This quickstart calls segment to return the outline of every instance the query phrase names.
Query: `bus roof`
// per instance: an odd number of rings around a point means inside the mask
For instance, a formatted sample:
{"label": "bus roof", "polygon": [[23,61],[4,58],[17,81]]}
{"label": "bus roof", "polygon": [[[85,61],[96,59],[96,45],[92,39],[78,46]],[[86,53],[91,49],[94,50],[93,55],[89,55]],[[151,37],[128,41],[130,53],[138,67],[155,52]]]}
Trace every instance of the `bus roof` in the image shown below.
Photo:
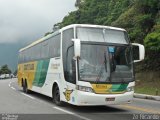
{"label": "bus roof", "polygon": [[127,31],[125,29],[116,27],[107,26],[99,25],[85,24],[71,24],[73,25],[69,25],[65,27],[64,27],[61,29],[62,31],[70,28],[77,27],[85,27],[98,28],[103,28],[116,30],[123,31]]}
{"label": "bus roof", "polygon": [[109,29],[123,31],[127,31],[125,29],[114,27],[108,26],[98,25],[84,24],[74,24],[66,26],[55,32],[44,37],[39,39],[25,47],[20,49],[19,52],[20,52],[33,46],[45,40],[46,40],[51,37],[61,32],[62,31],[66,30],[70,28],[80,27],[84,27],[99,28],[104,28]]}

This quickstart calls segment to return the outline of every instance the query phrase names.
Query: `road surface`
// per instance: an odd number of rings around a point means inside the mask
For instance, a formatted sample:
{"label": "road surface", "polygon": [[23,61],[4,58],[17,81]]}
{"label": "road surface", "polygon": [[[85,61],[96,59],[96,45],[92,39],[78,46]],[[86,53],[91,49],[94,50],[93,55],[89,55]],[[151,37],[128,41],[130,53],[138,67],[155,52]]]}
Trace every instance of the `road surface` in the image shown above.
{"label": "road surface", "polygon": [[74,106],[67,104],[63,107],[56,106],[53,102],[52,104],[52,99],[43,95],[36,93],[27,94],[23,93],[22,88],[20,88],[17,84],[17,80],[15,77],[14,79],[2,80],[0,80],[0,119],[7,120],[7,118],[11,118],[17,120],[37,120],[35,119],[44,120],[42,119],[49,120],[81,120],[81,119],[88,120],[128,120],[139,119],[143,120],[147,119],[152,120],[150,119],[160,120],[160,102],[158,101],[139,99],[134,98],[133,102],[129,104],[119,105],[100,106],[88,107],[80,107]]}

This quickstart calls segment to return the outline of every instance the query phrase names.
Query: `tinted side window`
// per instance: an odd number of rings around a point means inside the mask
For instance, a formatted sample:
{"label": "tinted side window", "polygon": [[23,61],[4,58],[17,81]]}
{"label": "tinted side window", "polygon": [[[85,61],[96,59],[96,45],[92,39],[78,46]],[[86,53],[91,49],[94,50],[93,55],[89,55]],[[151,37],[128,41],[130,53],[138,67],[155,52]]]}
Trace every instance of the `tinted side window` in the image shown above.
{"label": "tinted side window", "polygon": [[[45,40],[45,41],[40,43],[41,46],[41,48],[39,52],[41,52],[41,57],[43,60],[44,58],[48,58],[48,53],[49,53],[49,44],[48,44],[48,40]],[[37,52],[38,52],[38,51]]]}
{"label": "tinted side window", "polygon": [[23,52],[24,58],[24,62],[28,61],[27,60],[27,52],[26,54],[27,50],[26,50],[24,51]]}
{"label": "tinted side window", "polygon": [[60,57],[60,34],[59,34],[55,36],[53,36],[53,37],[49,39],[49,57]]}
{"label": "tinted side window", "polygon": [[27,49],[20,52],[19,55],[19,63],[30,61],[38,60],[43,59],[55,57],[60,57],[60,34],[56,35],[51,38],[49,38],[49,39],[39,43]]}
{"label": "tinted side window", "polygon": [[23,61],[23,56],[22,52],[20,52],[18,58],[18,63],[24,62]]}
{"label": "tinted side window", "polygon": [[38,44],[32,47],[32,54],[31,52],[32,56],[31,58],[32,60],[36,60],[40,59],[41,55],[41,51],[40,53],[41,49],[41,44]]}

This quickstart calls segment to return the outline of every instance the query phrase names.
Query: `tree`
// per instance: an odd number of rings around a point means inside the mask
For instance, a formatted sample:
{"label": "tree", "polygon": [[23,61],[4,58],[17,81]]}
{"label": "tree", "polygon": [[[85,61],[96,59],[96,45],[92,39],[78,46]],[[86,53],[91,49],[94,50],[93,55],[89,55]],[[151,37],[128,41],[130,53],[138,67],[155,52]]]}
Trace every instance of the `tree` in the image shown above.
{"label": "tree", "polygon": [[160,70],[160,67],[156,67],[160,65],[160,59],[156,59],[157,61],[156,60],[157,65],[154,67],[152,67],[155,59],[156,54],[158,56],[160,52],[160,4],[159,0],[76,0],[76,1],[75,5],[78,9],[69,13],[68,15],[63,18],[62,22],[58,23],[58,26],[61,28],[71,24],[94,24],[111,26],[118,27],[126,29],[129,34],[129,35],[131,42],[137,42],[145,45],[146,49],[146,55],[145,60],[149,61],[149,63],[147,63],[147,66],[152,66],[145,68],[145,62],[142,66],[143,70]]}
{"label": "tree", "polygon": [[11,71],[8,67],[8,65],[3,65],[0,70],[0,74],[11,74]]}
{"label": "tree", "polygon": [[15,77],[17,74],[17,69],[16,69],[13,74]]}

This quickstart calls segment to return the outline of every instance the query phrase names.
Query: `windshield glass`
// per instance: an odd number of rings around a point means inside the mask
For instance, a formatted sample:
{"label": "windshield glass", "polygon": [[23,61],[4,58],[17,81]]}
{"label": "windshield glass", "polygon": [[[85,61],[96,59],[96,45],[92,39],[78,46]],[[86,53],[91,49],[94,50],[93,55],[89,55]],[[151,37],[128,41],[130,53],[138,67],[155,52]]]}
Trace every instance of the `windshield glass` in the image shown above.
{"label": "windshield glass", "polygon": [[81,40],[82,45],[81,48],[81,57],[79,61],[79,76],[80,80],[96,82],[122,82],[133,81],[134,78],[133,73],[133,66],[131,52],[131,47],[129,46],[129,42],[128,37],[126,31],[125,31],[114,29],[98,28],[84,27],[79,27],[75,30],[77,30],[77,38]]}
{"label": "windshield glass", "polygon": [[111,74],[110,78],[112,82],[122,81],[123,82],[132,81],[133,79],[133,66],[131,52],[131,47],[127,46],[109,46],[108,48],[109,54],[109,58],[110,66]]}
{"label": "windshield glass", "polygon": [[116,30],[112,29],[100,28],[92,28],[82,27],[78,27],[77,30],[77,36],[81,41],[96,42],[114,43],[123,44],[127,44],[129,43],[127,35],[128,34],[124,31]]}
{"label": "windshield glass", "polygon": [[101,45],[94,45],[82,44],[81,49],[81,57],[79,61],[79,74],[80,80],[86,81],[90,81],[94,82],[99,81],[105,81],[109,80],[109,71],[108,73],[109,68],[109,64],[107,59],[108,59],[107,46]]}
{"label": "windshield glass", "polygon": [[129,46],[112,46],[91,44],[86,44],[82,43],[81,48],[81,57],[79,60],[79,76],[80,80],[84,81],[97,82],[123,82],[132,81],[133,79],[133,75],[131,59],[131,50]]}

